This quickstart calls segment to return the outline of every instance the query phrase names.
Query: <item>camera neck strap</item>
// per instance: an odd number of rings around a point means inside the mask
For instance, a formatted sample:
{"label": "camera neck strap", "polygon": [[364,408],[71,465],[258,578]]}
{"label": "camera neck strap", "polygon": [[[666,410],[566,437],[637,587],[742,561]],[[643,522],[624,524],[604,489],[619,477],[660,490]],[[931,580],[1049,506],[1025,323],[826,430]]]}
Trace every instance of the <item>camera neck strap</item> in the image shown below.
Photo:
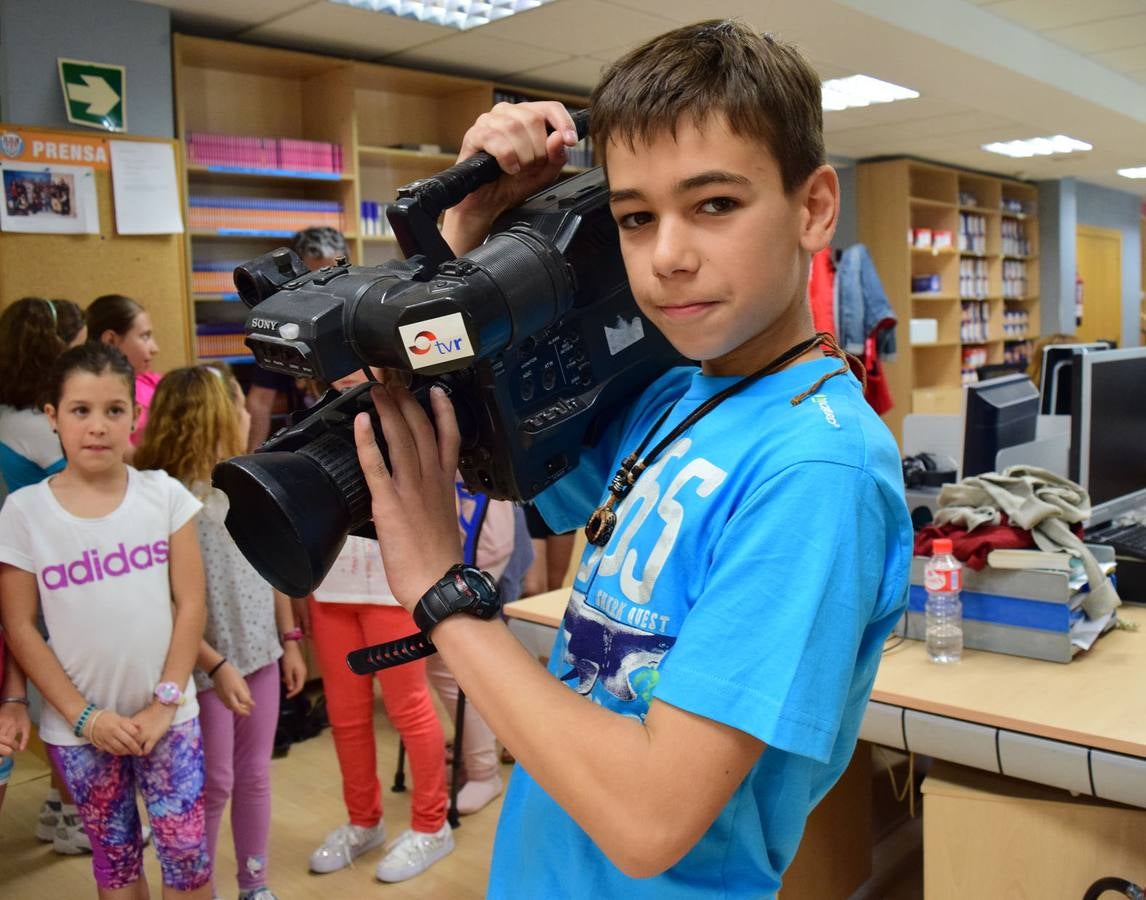
{"label": "camera neck strap", "polygon": [[648,432],[637,448],[624,459],[608,486],[609,495],[601,506],[592,513],[585,527],[585,534],[589,543],[598,546],[606,546],[615,528],[617,519],[614,508],[629,492],[644,470],[653,464],[662,452],[697,422],[715,409],[725,400],[749,387],[760,379],[785,367],[816,347],[823,346],[828,355],[839,357],[843,360],[841,367],[824,375],[808,390],[792,398],[791,402],[794,406],[819,389],[827,379],[848,372],[850,365],[848,357],[830,333],[822,332],[793,346],[759,369],[720,391],[701,404],[678,424],[642,458],[645,448],[675,409],[675,403],[667,408]]}

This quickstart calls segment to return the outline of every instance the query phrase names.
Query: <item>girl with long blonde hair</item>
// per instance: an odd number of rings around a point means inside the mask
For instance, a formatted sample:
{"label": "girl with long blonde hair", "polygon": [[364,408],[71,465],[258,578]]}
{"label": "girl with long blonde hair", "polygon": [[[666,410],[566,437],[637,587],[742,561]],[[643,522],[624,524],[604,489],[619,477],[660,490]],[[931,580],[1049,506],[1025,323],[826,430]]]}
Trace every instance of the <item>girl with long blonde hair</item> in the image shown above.
{"label": "girl with long blonde hair", "polygon": [[150,423],[135,460],[139,468],[161,468],[182,482],[205,504],[196,524],[207,578],[207,623],[194,674],[199,693],[206,768],[206,812],[208,845],[214,871],[218,831],[224,809],[229,798],[240,900],[274,900],[266,882],[270,810],[269,768],[279,708],[279,659],[288,697],[302,690],[306,673],[289,599],[271,588],[242,556],[224,526],[228,499],[210,484],[211,471],[218,461],[245,451],[250,423],[241,389],[228,368],[201,366],[170,371],[159,383],[152,402]]}

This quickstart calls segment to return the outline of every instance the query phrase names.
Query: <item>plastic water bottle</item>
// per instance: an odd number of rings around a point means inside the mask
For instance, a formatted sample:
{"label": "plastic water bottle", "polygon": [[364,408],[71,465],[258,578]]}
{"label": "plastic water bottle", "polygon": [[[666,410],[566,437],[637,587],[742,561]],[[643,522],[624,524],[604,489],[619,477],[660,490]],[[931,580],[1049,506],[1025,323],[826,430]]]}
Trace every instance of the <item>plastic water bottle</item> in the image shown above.
{"label": "plastic water bottle", "polygon": [[925,608],[925,637],[927,653],[931,661],[938,663],[952,663],[961,660],[963,641],[961,594],[962,578],[962,565],[952,554],[952,541],[948,539],[935,539],[932,545],[933,556],[926,565],[924,579],[927,596]]}

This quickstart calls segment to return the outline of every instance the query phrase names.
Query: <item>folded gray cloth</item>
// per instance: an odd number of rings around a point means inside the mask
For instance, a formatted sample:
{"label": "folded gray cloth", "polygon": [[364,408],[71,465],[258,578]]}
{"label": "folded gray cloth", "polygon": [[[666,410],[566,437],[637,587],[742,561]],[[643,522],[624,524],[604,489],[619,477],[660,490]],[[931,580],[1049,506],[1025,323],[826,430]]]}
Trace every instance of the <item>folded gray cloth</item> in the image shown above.
{"label": "folded gray cloth", "polygon": [[1007,514],[1011,525],[1030,531],[1037,547],[1043,550],[1066,550],[1081,559],[1088,578],[1090,591],[1081,604],[1088,617],[1094,619],[1109,612],[1122,603],[1091,552],[1068,526],[1088,519],[1091,511],[1090,499],[1086,490],[1073,481],[1041,468],[1029,466],[1012,466],[999,473],[987,473],[943,486],[938,497],[939,509],[934,519],[935,525],[954,524],[970,531],[982,524],[1000,524],[1000,512]]}

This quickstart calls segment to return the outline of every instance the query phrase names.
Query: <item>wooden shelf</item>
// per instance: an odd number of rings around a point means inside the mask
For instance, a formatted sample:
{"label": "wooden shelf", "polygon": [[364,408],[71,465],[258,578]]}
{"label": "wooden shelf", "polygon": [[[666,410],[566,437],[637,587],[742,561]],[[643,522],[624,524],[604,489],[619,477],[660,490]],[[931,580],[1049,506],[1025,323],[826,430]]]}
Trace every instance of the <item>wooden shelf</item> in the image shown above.
{"label": "wooden shelf", "polygon": [[952,202],[936,200],[929,198],[913,196],[908,199],[912,206],[923,206],[944,209],[956,209],[956,204]]}
{"label": "wooden shelf", "polygon": [[444,169],[456,163],[458,153],[437,152],[427,152],[396,148],[360,145],[358,151],[360,160],[380,160],[393,165],[420,166],[439,166]]}
{"label": "wooden shelf", "polygon": [[[1038,219],[1031,212],[1038,188],[1014,179],[907,158],[857,163],[857,202],[858,240],[867,246],[899,324],[901,342],[919,352],[903,352],[886,364],[885,371],[894,406],[882,417],[897,438],[901,437],[903,416],[912,413],[959,412],[962,394],[961,318],[970,303],[981,304],[987,320],[976,335],[986,339],[975,343],[989,363],[1003,362],[1003,316],[1008,309],[1029,313],[1030,333],[1039,334],[1039,304],[1026,301],[1003,301],[1003,286],[1020,289],[1028,296],[1039,294]],[[952,232],[952,248],[914,247],[903,231],[906,226]],[[937,341],[910,345],[906,327],[913,317],[937,319]],[[1004,282],[1003,271],[1019,266],[1001,253],[1004,248],[1030,247],[1031,253],[1021,258],[1025,264],[1027,284]],[[979,218],[984,236],[959,248],[956,232],[960,224],[960,214]],[[912,277],[938,274],[942,293],[912,292]],[[1008,214],[1001,208],[1004,200],[1021,200],[1025,205],[1023,214]],[[1029,245],[1003,243],[1003,234],[1026,238]],[[958,296],[973,284],[980,297]],[[1023,219],[1022,226],[1006,219]]]}
{"label": "wooden shelf", "polygon": [[206,177],[212,180],[227,180],[261,182],[273,182],[278,181],[289,182],[324,183],[354,182],[354,176],[348,173],[314,173],[295,170],[264,170],[235,166],[188,164],[187,169],[188,174],[200,180]]}
{"label": "wooden shelf", "polygon": [[[347,171],[335,174],[197,164],[186,167],[185,178],[198,192],[222,196],[247,193],[263,197],[293,195],[339,202],[346,223],[358,231],[362,200],[392,200],[401,185],[452,166],[457,153],[398,149],[397,144],[458,147],[469,124],[493,106],[494,81],[178,34],[172,39],[177,136],[182,139],[195,132],[323,141],[341,146]],[[268,230],[192,230],[181,241],[196,261],[229,262],[248,249],[251,256],[290,241],[295,228]],[[190,297],[184,291],[180,302],[202,318],[244,311],[225,294],[201,294]],[[368,251],[375,257],[387,255],[398,243],[392,235],[363,235],[345,232],[354,261],[360,264]],[[539,90],[540,95],[585,107],[588,98],[556,95]],[[185,345],[195,346],[190,331]],[[582,170],[566,168],[568,175]]]}
{"label": "wooden shelf", "polygon": [[910,247],[911,252],[917,255],[940,256],[954,256],[958,254],[955,248],[928,248]]}

